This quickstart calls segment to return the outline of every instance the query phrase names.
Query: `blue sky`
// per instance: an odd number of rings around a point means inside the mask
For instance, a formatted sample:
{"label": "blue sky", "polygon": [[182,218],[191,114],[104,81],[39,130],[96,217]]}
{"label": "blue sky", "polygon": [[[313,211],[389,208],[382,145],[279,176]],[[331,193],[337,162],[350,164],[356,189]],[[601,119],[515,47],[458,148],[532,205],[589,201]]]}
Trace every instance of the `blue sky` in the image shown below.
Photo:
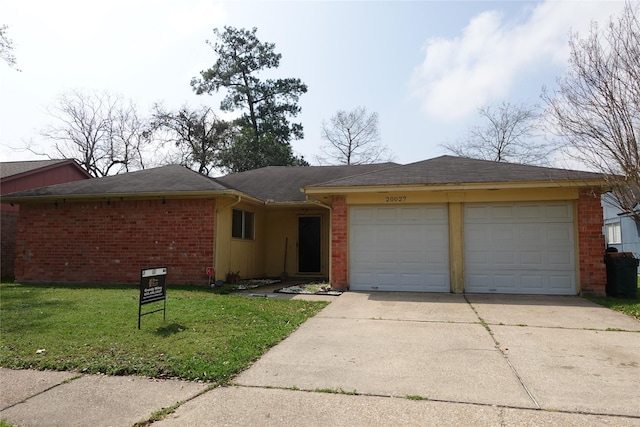
{"label": "blue sky", "polygon": [[477,107],[507,100],[514,103],[538,103],[542,85],[554,89],[556,79],[566,68],[568,50],[567,41],[570,30],[585,34],[592,19],[604,24],[624,7],[622,1],[466,2],[411,1],[231,2],[172,0],[112,0],[108,2],[25,0],[0,3],[0,24],[8,24],[20,73],[0,62],[0,160],[5,161],[37,159],[31,152],[21,150],[28,142],[49,152],[51,143],[38,134],[41,128],[56,121],[46,113],[46,107],[55,104],[57,96],[71,89],[108,91],[133,100],[144,115],[153,103],[162,101],[166,108],[207,105],[217,108],[222,95],[194,95],[188,82],[216,60],[205,40],[213,38],[212,28],[228,25],[247,28],[258,27],[258,39],[274,43],[282,58],[276,77],[299,77],[310,89],[301,99],[302,114],[297,119],[304,125],[305,139],[293,142],[294,151],[313,163],[322,141],[320,134],[321,125],[340,109],[348,110],[360,105],[379,114],[381,142],[390,148],[398,162],[407,163],[446,154],[440,144],[460,138],[477,119]]}

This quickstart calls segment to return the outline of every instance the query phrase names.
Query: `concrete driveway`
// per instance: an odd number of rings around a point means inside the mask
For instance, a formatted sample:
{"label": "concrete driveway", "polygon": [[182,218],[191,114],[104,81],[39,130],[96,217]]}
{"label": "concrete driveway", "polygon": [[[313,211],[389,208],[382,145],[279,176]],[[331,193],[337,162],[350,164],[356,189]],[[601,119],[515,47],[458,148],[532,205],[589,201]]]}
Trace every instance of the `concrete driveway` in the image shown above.
{"label": "concrete driveway", "polygon": [[348,393],[382,397],[409,397],[443,402],[466,403],[578,413],[640,417],[640,322],[577,297],[556,297],[350,292],[344,294],[234,380],[239,386]]}
{"label": "concrete driveway", "polygon": [[0,370],[0,417],[23,426],[128,426],[172,405],[180,406],[164,419],[153,423],[154,427],[235,425],[386,426],[530,425],[597,426],[640,426],[640,322],[577,297],[553,297],[349,292],[342,295],[236,378],[234,385],[207,390],[207,384],[180,381],[36,371]]}

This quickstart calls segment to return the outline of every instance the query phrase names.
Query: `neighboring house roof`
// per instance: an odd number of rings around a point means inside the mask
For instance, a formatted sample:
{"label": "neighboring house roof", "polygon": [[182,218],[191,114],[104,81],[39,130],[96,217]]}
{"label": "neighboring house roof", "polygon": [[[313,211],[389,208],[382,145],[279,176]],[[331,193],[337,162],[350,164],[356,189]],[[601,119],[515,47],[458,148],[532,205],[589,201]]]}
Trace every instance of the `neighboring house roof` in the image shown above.
{"label": "neighboring house roof", "polygon": [[488,183],[556,181],[576,181],[601,180],[604,176],[597,173],[535,166],[448,156],[439,157],[410,164],[397,166],[380,171],[367,173],[310,185],[310,187],[347,187],[397,185],[471,184],[478,183]]}
{"label": "neighboring house roof", "polygon": [[230,190],[215,179],[203,175],[179,165],[168,165],[161,167],[137,171],[124,174],[79,181],[18,192],[3,196],[7,200],[18,199],[25,200],[43,198],[53,198],[57,197],[76,198],[93,196],[110,197],[129,195],[166,195],[179,193],[183,195],[192,195]]}
{"label": "neighboring house roof", "polygon": [[68,163],[76,166],[86,174],[89,176],[87,172],[83,169],[72,159],[53,159],[51,160],[18,161],[12,162],[0,162],[0,178],[3,179],[31,172],[38,171],[55,166],[59,166]]}
{"label": "neighboring house roof", "polygon": [[239,173],[231,174],[218,179],[223,184],[261,200],[273,202],[301,202],[306,200],[305,195],[301,192],[301,188],[314,184],[338,178],[342,178],[369,172],[378,171],[399,165],[395,163],[383,163],[381,164],[358,165],[294,167],[280,166],[272,166]]}

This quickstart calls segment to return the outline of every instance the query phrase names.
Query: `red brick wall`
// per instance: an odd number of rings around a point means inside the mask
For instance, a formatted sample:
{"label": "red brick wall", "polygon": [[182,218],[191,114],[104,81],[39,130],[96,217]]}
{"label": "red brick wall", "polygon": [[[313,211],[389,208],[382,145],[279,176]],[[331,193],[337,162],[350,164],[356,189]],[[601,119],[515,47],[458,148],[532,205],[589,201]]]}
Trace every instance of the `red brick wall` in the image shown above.
{"label": "red brick wall", "polygon": [[15,249],[16,241],[17,223],[19,212],[3,211],[0,213],[1,217],[0,230],[1,230],[0,237],[1,242],[0,255],[1,260],[0,273],[0,277],[12,277],[14,273]]}
{"label": "red brick wall", "polygon": [[603,212],[598,191],[595,193],[582,193],[578,200],[578,237],[579,251],[578,256],[580,276],[580,286],[582,292],[604,294],[606,283],[606,267],[604,262],[605,246],[605,238],[603,234]]}
{"label": "red brick wall", "polygon": [[213,264],[215,200],[169,200],[165,203],[158,201],[97,202],[59,203],[55,206],[53,202],[35,205],[23,204],[20,209],[15,269],[16,281],[25,282],[139,283],[141,268],[168,267],[167,282],[175,284],[190,283],[207,284],[206,267]]}
{"label": "red brick wall", "polygon": [[347,243],[348,229],[347,206],[345,198],[341,196],[334,196],[333,200],[331,222],[332,231],[331,254],[331,279],[332,287],[337,288],[348,288],[348,278],[347,274],[348,270],[348,247]]}

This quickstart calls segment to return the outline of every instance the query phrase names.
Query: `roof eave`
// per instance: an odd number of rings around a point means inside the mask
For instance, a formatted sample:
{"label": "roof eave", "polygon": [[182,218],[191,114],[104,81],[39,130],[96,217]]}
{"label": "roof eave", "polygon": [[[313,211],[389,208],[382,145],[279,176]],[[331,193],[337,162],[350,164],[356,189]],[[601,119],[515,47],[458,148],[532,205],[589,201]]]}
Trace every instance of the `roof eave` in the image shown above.
{"label": "roof eave", "polygon": [[203,199],[215,197],[234,196],[232,197],[241,196],[243,200],[250,201],[261,205],[263,201],[247,195],[236,190],[208,190],[204,191],[185,191],[163,192],[147,192],[133,193],[129,192],[121,193],[81,194],[72,194],[66,195],[62,194],[52,195],[20,196],[2,196],[2,203],[39,203],[61,201],[107,201],[111,200],[115,201],[119,199],[136,200],[171,199]]}
{"label": "roof eave", "polygon": [[319,194],[334,194],[367,193],[398,191],[410,192],[421,191],[451,191],[518,189],[541,188],[580,188],[607,187],[606,181],[602,179],[591,179],[589,180],[529,181],[523,182],[501,182],[467,183],[425,184],[396,185],[392,184],[386,185],[356,186],[327,186],[323,187],[317,186],[306,187],[300,190],[308,195]]}

